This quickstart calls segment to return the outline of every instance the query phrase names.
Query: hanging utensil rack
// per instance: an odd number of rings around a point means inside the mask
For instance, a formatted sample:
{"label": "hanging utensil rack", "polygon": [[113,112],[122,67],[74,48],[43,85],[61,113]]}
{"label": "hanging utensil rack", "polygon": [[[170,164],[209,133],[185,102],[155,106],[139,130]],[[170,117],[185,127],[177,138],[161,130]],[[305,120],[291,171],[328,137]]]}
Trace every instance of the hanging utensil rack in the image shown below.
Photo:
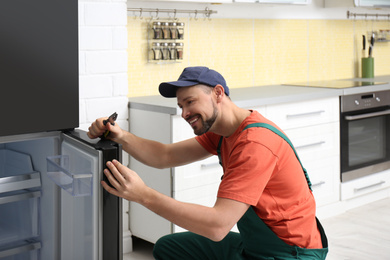
{"label": "hanging utensil rack", "polygon": [[[349,11],[347,11],[347,18],[350,19],[352,18],[356,20],[358,18],[363,18],[366,20],[371,19],[373,22],[378,21],[383,21],[387,20],[390,21],[390,13],[388,14],[381,14],[375,13],[377,14],[371,13],[353,13]],[[390,30],[384,30],[374,31],[375,30],[367,32],[367,39],[369,39],[373,36],[375,38],[375,42],[390,42]]]}
{"label": "hanging utensil rack", "polygon": [[390,14],[381,14],[375,13],[377,14],[365,13],[353,13],[349,11],[347,11],[347,19],[351,19],[351,18],[355,19],[360,17],[361,18],[366,18],[364,19],[372,18],[372,19],[376,18],[378,21],[381,17],[381,19],[386,18],[389,20],[390,20]]}
{"label": "hanging utensil rack", "polygon": [[128,8],[127,11],[131,11],[135,13],[139,12],[139,16],[142,17],[143,13],[148,13],[152,14],[155,13],[157,18],[160,13],[171,13],[175,16],[179,13],[184,14],[194,14],[196,18],[198,14],[202,14],[206,16],[205,17],[209,18],[212,14],[216,14],[217,12],[218,11],[211,10],[207,7],[203,10],[188,10],[172,9],[168,9],[148,8]]}

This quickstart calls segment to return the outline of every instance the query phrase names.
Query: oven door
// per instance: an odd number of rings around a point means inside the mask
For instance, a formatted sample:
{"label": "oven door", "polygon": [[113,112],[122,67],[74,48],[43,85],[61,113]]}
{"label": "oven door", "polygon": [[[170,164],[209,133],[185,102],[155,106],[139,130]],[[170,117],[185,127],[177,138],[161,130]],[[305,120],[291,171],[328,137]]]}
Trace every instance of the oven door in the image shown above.
{"label": "oven door", "polygon": [[340,119],[341,125],[340,129],[341,133],[341,181],[343,182],[358,178],[367,175],[385,170],[390,168],[390,107],[384,107],[376,109],[364,110],[342,113]]}

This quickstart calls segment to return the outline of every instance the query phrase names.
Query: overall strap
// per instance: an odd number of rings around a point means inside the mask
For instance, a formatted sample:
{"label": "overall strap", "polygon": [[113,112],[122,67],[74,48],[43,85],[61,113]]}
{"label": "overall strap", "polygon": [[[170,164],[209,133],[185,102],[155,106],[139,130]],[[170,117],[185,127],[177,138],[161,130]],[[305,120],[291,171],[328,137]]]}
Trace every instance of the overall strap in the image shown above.
{"label": "overall strap", "polygon": [[[286,135],[281,132],[280,130],[269,124],[265,123],[253,123],[248,125],[241,131],[243,131],[252,127],[260,127],[268,129],[276,134],[285,140],[290,146],[293,150],[295,155],[299,162],[302,168],[310,190],[312,190],[310,185],[312,185],[306,170],[303,166],[293,145]],[[221,136],[217,149],[218,156],[219,158],[219,162],[222,167],[221,147],[223,139],[223,136]]]}

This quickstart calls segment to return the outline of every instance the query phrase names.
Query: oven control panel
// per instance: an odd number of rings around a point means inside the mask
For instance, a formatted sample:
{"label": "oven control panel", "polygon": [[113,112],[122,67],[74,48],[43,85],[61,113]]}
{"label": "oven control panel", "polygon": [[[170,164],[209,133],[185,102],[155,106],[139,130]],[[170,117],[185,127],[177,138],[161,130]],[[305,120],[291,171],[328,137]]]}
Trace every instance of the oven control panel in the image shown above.
{"label": "oven control panel", "polygon": [[390,106],[390,89],[385,91],[381,91],[368,93],[357,94],[351,95],[341,96],[341,112],[347,112],[352,111],[361,110],[386,106]]}

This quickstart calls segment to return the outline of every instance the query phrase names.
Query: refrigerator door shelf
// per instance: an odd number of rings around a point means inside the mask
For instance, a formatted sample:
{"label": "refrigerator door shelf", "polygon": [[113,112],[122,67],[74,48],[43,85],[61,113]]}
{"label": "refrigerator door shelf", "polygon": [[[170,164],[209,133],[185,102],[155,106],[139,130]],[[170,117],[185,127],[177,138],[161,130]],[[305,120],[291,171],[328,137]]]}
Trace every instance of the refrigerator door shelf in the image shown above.
{"label": "refrigerator door shelf", "polygon": [[69,155],[59,155],[57,156],[51,156],[47,158],[47,173],[48,177],[64,190],[70,194],[75,197],[82,196],[92,196],[92,181],[93,179],[91,169],[92,166],[87,157],[83,161],[83,156],[77,157],[79,162],[70,161]]}

